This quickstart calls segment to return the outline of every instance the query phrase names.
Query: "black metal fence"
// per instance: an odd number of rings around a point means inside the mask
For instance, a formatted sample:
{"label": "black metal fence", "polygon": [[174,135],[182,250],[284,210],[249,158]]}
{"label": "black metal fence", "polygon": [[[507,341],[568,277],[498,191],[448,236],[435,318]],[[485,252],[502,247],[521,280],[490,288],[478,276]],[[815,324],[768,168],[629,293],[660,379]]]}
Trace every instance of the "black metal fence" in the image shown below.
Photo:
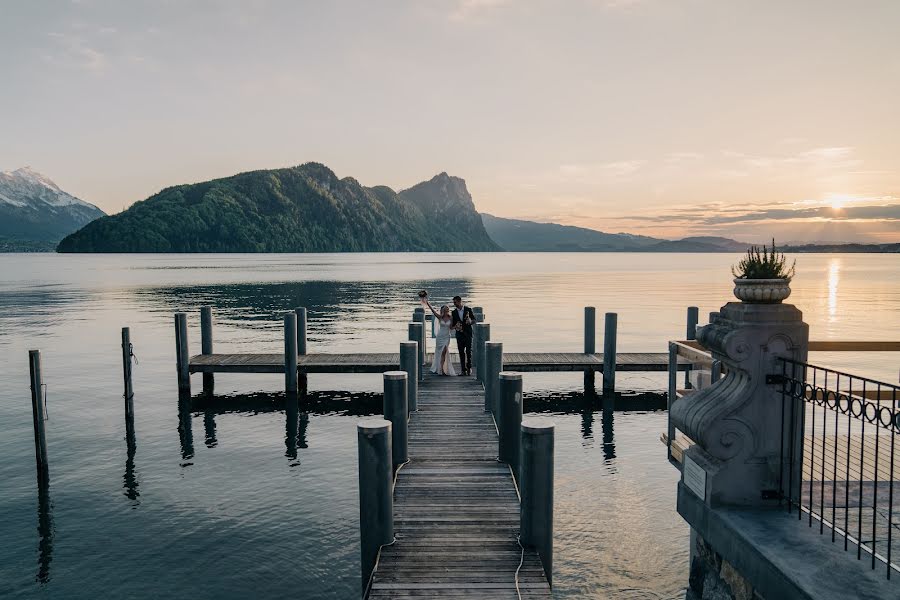
{"label": "black metal fence", "polygon": [[855,551],[857,559],[871,561],[871,568],[884,567],[888,580],[900,567],[897,557],[900,550],[900,449],[897,438],[900,431],[900,391],[898,386],[802,362],[781,358],[782,429],[781,493],[789,512],[797,511],[798,519],[818,528],[821,534],[830,534],[832,542],[843,543],[845,551]]}

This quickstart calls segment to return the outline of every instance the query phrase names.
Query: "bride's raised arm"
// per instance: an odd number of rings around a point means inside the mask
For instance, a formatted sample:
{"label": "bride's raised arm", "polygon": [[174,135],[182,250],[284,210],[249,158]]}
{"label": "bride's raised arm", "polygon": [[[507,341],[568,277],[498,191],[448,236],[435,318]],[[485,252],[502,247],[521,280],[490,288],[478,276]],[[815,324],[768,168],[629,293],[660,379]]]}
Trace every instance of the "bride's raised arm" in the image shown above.
{"label": "bride's raised arm", "polygon": [[423,299],[425,305],[430,309],[432,313],[436,318],[440,318],[440,314],[436,311],[427,298]]}

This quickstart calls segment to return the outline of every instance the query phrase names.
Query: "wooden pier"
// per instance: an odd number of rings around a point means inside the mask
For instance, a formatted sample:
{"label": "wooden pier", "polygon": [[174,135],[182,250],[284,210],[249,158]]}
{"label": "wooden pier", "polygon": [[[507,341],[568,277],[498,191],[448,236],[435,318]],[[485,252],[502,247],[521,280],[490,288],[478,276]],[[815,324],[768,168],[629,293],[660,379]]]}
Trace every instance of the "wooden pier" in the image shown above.
{"label": "wooden pier", "polygon": [[[378,373],[398,369],[400,362],[400,353],[351,353],[345,354],[315,353],[298,356],[297,362],[300,373]],[[605,356],[601,353],[503,353],[503,369],[522,372],[578,372],[591,371],[602,372]],[[202,354],[189,357],[189,373],[284,373],[285,357],[283,353],[274,354]],[[616,371],[662,372],[668,370],[668,353],[616,353]],[[686,359],[679,359],[678,370],[690,370],[691,362]],[[433,354],[426,355],[426,366],[431,364]]]}
{"label": "wooden pier", "polygon": [[429,374],[419,387],[418,411],[411,413],[409,423],[409,462],[398,471],[394,492],[394,543],[382,548],[369,591],[369,598],[438,597],[510,599],[550,597],[550,587],[536,550],[522,550],[517,540],[520,526],[520,507],[518,491],[509,467],[498,461],[498,435],[492,415],[484,411],[484,388],[472,377],[442,377]]}

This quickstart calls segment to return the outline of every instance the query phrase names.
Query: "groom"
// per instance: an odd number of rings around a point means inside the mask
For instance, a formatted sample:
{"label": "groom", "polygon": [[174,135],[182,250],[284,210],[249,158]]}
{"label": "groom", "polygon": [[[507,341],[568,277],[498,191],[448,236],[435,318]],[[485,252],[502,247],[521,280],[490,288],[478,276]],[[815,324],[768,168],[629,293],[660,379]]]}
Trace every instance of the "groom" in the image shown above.
{"label": "groom", "polygon": [[460,359],[460,363],[463,375],[471,375],[471,357],[473,326],[475,322],[475,317],[473,311],[468,307],[463,305],[460,295],[453,298],[454,309],[452,312],[452,327],[456,329],[456,337]]}

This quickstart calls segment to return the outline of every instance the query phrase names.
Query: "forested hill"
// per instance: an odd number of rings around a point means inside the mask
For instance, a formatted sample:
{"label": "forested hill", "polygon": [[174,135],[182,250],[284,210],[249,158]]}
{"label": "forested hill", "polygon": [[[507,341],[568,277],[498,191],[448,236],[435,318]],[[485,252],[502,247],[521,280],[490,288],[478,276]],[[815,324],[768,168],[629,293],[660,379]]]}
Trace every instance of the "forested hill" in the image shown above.
{"label": "forested hill", "polygon": [[308,163],[297,167],[249,172],[207,182],[168,188],[116,215],[100,218],[60,241],[58,252],[338,252],[421,251],[492,251],[498,248],[487,234],[463,180],[443,173],[399,194],[386,186],[364,187],[352,178],[338,179],[330,169],[319,163]]}

